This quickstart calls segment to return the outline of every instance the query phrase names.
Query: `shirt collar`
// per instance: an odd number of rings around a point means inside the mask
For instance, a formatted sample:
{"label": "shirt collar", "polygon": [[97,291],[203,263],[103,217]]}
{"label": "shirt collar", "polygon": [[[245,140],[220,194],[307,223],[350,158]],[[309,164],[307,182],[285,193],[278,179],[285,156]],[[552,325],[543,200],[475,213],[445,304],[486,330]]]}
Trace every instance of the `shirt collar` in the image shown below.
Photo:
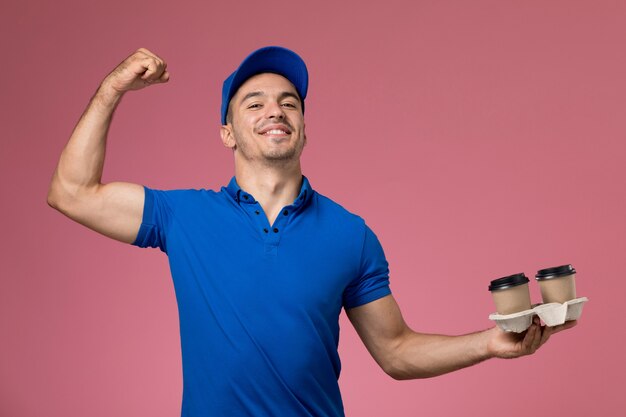
{"label": "shirt collar", "polygon": [[[234,175],[226,187],[222,187],[222,191],[225,190],[232,199],[239,203],[252,204],[256,203],[256,201],[252,195],[246,192],[237,184],[236,178]],[[313,194],[313,190],[306,176],[303,175],[301,188],[298,196],[292,204],[296,208],[304,205],[310,201]]]}

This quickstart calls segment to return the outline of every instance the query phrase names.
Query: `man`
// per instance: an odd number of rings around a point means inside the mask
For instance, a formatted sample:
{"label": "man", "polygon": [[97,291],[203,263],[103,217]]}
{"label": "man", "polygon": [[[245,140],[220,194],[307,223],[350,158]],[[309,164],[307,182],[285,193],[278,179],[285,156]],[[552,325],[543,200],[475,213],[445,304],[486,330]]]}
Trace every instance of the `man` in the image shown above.
{"label": "man", "polygon": [[106,76],[77,125],[62,154],[50,188],[48,203],[73,219],[109,237],[143,247],[158,247],[168,254],[178,302],[183,360],[183,416],[343,416],[343,408],[338,383],[340,363],[337,351],[339,314],[343,307],[370,353],[385,372],[395,379],[428,378],[467,367],[492,357],[511,358],[533,353],[555,332],[574,326],[575,322],[552,328],[542,327],[537,320],[523,336],[508,334],[494,328],[463,336],[419,334],[407,327],[389,289],[388,265],[378,239],[361,218],[313,190],[301,171],[300,156],[306,143],[304,108],[309,76],[303,60],[294,52],[279,47],[266,47],[251,53],[223,84],[221,140],[234,153],[235,177],[218,192],[207,190],[157,191],[131,183],[101,183],[107,132],[114,111],[125,92],[170,80],[165,61],[146,49],[138,50]]}

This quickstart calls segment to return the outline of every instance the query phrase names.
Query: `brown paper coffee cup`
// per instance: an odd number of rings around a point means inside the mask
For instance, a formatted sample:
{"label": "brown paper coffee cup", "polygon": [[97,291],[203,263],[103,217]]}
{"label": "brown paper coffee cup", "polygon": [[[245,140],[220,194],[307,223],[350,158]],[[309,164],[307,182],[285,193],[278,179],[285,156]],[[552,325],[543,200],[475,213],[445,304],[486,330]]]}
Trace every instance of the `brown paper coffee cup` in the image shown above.
{"label": "brown paper coffee cup", "polygon": [[535,277],[540,287],[543,303],[563,303],[576,298],[575,274],[576,272],[572,265],[563,265],[561,266],[543,269],[538,271]]}
{"label": "brown paper coffee cup", "polygon": [[507,315],[531,309],[531,304],[530,293],[528,284],[529,280],[523,273],[516,274],[504,277],[491,281],[489,288],[496,306],[496,311],[501,315]]}

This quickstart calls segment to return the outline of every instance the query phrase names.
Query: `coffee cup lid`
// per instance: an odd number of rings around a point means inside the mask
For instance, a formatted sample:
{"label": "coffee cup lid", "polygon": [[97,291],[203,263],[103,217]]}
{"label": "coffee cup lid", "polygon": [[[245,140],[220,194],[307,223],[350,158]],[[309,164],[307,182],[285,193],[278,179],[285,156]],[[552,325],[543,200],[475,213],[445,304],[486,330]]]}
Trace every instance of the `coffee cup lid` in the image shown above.
{"label": "coffee cup lid", "polygon": [[567,264],[569,265],[565,265],[543,269],[538,271],[535,277],[537,281],[544,280],[569,275],[576,273],[575,269],[573,268],[571,264]]}
{"label": "coffee cup lid", "polygon": [[491,281],[489,287],[489,291],[501,290],[521,285],[528,283],[529,279],[525,276],[524,272],[504,277]]}

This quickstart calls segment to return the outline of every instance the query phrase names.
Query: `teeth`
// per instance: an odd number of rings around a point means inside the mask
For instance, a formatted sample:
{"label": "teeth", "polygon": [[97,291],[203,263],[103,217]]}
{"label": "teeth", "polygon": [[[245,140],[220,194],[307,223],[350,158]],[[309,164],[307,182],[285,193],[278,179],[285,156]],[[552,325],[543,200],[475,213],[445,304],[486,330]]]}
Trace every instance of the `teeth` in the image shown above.
{"label": "teeth", "polygon": [[278,134],[286,134],[286,132],[282,130],[277,129],[273,129],[264,133],[265,135]]}

